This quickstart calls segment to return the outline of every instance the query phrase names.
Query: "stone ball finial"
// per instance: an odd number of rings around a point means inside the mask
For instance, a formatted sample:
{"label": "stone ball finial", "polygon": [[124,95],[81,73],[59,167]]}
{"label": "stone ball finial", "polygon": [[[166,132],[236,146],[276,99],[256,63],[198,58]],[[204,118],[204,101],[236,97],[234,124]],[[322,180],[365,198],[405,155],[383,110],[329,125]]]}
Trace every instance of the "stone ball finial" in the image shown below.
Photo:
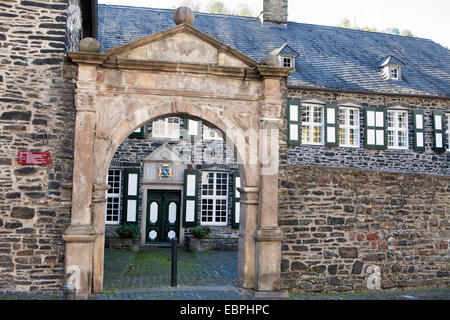
{"label": "stone ball finial", "polygon": [[94,38],[93,38],[88,37],[81,40],[79,46],[79,51],[82,52],[86,52],[99,53],[101,50],[101,46],[99,42]]}
{"label": "stone ball finial", "polygon": [[181,6],[175,11],[174,16],[174,20],[177,25],[186,23],[187,24],[192,25],[194,22],[195,18],[193,10],[190,8],[185,6]]}
{"label": "stone ball finial", "polygon": [[279,67],[280,65],[279,59],[277,55],[272,54],[268,54],[261,60],[261,64],[269,66]]}

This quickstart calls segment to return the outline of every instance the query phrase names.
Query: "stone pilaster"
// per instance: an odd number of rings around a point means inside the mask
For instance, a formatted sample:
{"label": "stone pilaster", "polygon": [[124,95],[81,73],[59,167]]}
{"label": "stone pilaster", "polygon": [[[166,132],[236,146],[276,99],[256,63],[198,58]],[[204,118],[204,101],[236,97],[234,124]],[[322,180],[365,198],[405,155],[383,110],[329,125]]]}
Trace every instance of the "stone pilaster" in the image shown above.
{"label": "stone pilaster", "polygon": [[282,233],[278,226],[278,181],[279,159],[279,132],[281,105],[280,84],[280,80],[275,78],[266,78],[264,81],[264,99],[262,102],[260,113],[260,124],[259,128],[260,136],[260,172],[261,178],[260,182],[259,203],[259,207],[257,225],[254,235],[256,246],[256,279],[255,288],[259,291],[280,291],[281,250]]}
{"label": "stone pilaster", "polygon": [[241,195],[240,205],[241,203],[241,212],[245,212],[245,215],[240,215],[240,228],[238,248],[238,286],[249,289],[254,289],[256,284],[255,280],[256,278],[256,262],[255,264],[256,248],[254,236],[256,230],[257,224],[258,206],[259,202],[258,198],[259,192],[259,187],[243,187],[238,189]]}
{"label": "stone pilaster", "polygon": [[93,160],[94,154],[93,150],[95,126],[95,88],[92,88],[88,83],[96,77],[96,68],[91,66],[79,65],[78,76],[78,87],[75,101],[76,111],[75,138],[72,202],[71,224],[64,233],[63,237],[66,242],[66,276],[70,277],[70,273],[73,268],[80,268],[79,274],[71,276],[80,278],[77,279],[76,296],[80,299],[85,299],[90,295],[92,273],[93,269],[93,242],[95,239],[95,230],[92,225],[92,215],[91,208],[93,181]]}
{"label": "stone pilaster", "polygon": [[92,208],[92,220],[95,233],[95,240],[93,246],[93,292],[97,293],[102,291],[103,283],[104,250],[105,230],[105,222],[106,200],[105,192],[109,189],[109,185],[103,184],[94,184],[93,189],[93,196],[91,208]]}

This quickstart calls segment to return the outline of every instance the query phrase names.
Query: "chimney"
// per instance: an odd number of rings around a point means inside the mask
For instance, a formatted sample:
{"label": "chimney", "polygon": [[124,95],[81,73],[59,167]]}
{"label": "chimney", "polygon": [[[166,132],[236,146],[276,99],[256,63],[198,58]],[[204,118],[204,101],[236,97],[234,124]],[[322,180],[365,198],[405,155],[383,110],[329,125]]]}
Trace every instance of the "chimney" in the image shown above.
{"label": "chimney", "polygon": [[288,8],[288,0],[263,0],[263,23],[286,25],[287,24]]}

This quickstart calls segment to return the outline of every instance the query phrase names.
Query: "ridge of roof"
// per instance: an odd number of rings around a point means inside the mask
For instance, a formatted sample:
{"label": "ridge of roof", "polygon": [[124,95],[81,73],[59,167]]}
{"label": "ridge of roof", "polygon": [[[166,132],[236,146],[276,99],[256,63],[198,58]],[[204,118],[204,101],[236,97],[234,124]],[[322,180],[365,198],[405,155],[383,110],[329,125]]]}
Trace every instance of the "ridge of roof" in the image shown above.
{"label": "ridge of roof", "polygon": [[[263,24],[259,18],[228,15],[220,15],[196,12],[197,18],[192,27],[259,62],[265,55],[286,43],[295,51],[299,53],[297,60],[301,72],[293,71],[288,79],[288,87],[324,88],[357,92],[366,92],[405,95],[424,95],[450,98],[450,50],[431,40],[427,39],[350,29],[338,27],[309,24],[289,21],[285,26]],[[175,26],[172,15],[175,9],[159,9],[147,7],[134,7],[100,4],[99,9],[99,23],[103,28],[98,37],[103,49],[109,49],[152,34],[166,30]],[[389,54],[406,63],[403,81],[394,83],[387,81],[380,76],[379,65]]]}
{"label": "ridge of roof", "polygon": [[[382,32],[378,31],[368,31],[356,29],[342,27],[308,23],[295,21],[287,21],[287,24],[295,24],[305,26],[318,27],[322,28],[329,29],[341,30],[347,32],[354,32],[370,34],[378,34],[384,36],[398,37],[403,39],[422,40],[430,41],[435,43],[433,40],[426,38],[411,36],[406,36],[387,33]],[[143,10],[155,11],[168,12],[175,12],[177,9],[161,8],[148,7],[132,6],[123,5],[101,4],[97,5],[102,6],[113,8],[117,8]],[[261,21],[258,17],[241,16],[229,14],[219,14],[197,11],[195,11],[194,14],[199,15],[215,17],[234,18]],[[271,24],[265,24],[261,23],[261,24],[269,27],[280,28],[286,28],[286,26],[275,25]]]}
{"label": "ridge of roof", "polygon": [[[133,6],[121,5],[103,4],[99,4],[99,5],[107,7],[120,8],[126,9],[149,10],[167,12],[175,12],[176,10],[177,9],[163,8],[145,7]],[[256,17],[244,16],[235,15],[231,14],[220,14],[197,11],[193,11],[195,15],[199,14],[202,15],[218,17],[225,17],[229,18],[230,17],[234,18],[247,19],[251,19],[260,21],[260,19]]]}

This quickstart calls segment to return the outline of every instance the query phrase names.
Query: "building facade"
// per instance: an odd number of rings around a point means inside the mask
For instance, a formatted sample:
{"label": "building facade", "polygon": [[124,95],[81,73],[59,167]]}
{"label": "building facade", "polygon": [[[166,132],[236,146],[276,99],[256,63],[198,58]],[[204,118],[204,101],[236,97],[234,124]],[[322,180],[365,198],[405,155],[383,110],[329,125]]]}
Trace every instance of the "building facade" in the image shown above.
{"label": "building facade", "polygon": [[[237,250],[239,222],[239,212],[235,209],[239,200],[235,189],[240,186],[239,170],[233,153],[220,131],[205,124],[201,120],[184,119],[177,117],[168,117],[153,122],[138,129],[123,142],[112,159],[108,175],[108,183],[111,187],[107,192],[106,233],[107,237],[117,237],[115,230],[122,223],[137,223],[141,231],[140,244],[167,244],[175,235],[182,245],[191,228],[179,225],[182,201],[185,197],[184,191],[184,170],[197,171],[197,207],[198,225],[209,227],[212,231],[209,237],[215,248],[222,250]],[[139,199],[136,211],[130,212],[125,207],[127,202],[126,195],[129,181],[128,174],[138,173],[139,180],[135,197]],[[164,201],[165,196],[176,192],[176,201],[172,207],[177,215],[169,220],[169,214],[162,219],[159,210]],[[174,231],[169,238],[168,233],[170,224],[176,224]],[[156,201],[150,194],[159,193]],[[152,219],[152,226],[145,226]],[[172,203],[166,203],[168,209]]]}
{"label": "building facade", "polygon": [[[0,62],[5,68],[0,69],[0,290],[35,291],[58,290],[70,280],[73,270],[79,270],[79,298],[102,289],[104,241],[122,221],[139,224],[141,245],[166,242],[175,235],[182,243],[193,226],[209,225],[219,246],[239,249],[239,286],[264,291],[286,289],[319,292],[449,285],[449,258],[450,150],[450,51],[429,40],[289,22],[287,18],[287,0],[265,0],[263,19],[196,13],[192,26],[173,22],[174,10],[98,5],[93,1],[13,1],[0,3]],[[21,160],[18,151],[49,156],[51,163]],[[97,37],[101,50],[79,48],[81,38]],[[233,132],[256,132],[256,139],[231,137]],[[167,215],[162,220],[159,211],[164,207]]]}

